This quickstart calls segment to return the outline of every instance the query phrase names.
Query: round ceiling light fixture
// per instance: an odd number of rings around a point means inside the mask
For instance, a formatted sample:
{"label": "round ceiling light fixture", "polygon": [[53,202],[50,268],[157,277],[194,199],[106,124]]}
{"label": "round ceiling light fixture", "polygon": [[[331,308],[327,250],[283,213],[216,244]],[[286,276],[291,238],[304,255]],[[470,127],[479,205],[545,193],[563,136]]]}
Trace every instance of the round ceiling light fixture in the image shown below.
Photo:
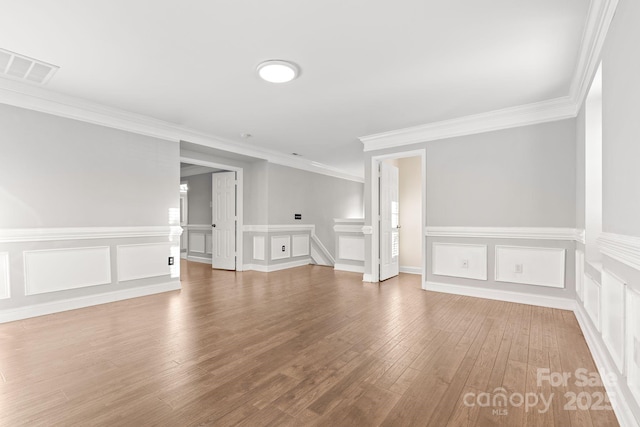
{"label": "round ceiling light fixture", "polygon": [[284,83],[289,82],[297,78],[300,74],[300,70],[298,66],[292,62],[281,60],[269,60],[261,63],[257,66],[258,75],[265,81],[273,83]]}

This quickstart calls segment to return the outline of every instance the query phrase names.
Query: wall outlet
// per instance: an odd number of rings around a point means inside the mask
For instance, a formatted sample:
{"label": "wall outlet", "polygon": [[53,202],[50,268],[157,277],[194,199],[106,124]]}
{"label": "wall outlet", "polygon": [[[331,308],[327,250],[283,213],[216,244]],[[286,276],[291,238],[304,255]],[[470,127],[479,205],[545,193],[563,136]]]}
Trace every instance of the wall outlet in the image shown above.
{"label": "wall outlet", "polygon": [[298,213],[294,214],[294,219],[296,220],[300,220],[302,219],[302,215],[300,214],[296,214]]}
{"label": "wall outlet", "polygon": [[461,262],[461,268],[468,269],[469,267],[469,260],[467,259],[463,259]]}
{"label": "wall outlet", "polygon": [[515,267],[514,272],[518,274],[522,274],[523,272],[523,264],[515,264]]}
{"label": "wall outlet", "polygon": [[284,252],[286,252],[286,246],[284,245],[282,245],[281,251]]}
{"label": "wall outlet", "polygon": [[168,265],[170,266],[174,265],[174,258],[175,257],[171,256],[169,257],[168,258]]}

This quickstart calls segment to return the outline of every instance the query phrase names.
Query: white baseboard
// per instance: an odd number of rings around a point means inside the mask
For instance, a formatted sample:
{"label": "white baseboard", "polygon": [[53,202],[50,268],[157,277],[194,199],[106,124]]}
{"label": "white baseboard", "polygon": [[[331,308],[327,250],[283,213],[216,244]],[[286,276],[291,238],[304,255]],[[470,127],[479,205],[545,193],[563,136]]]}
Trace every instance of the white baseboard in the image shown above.
{"label": "white baseboard", "polygon": [[180,258],[183,259],[187,259],[187,255],[186,252],[183,252],[180,254]]}
{"label": "white baseboard", "polygon": [[402,273],[412,274],[421,275],[422,273],[422,268],[420,267],[400,266],[399,268],[399,272]]}
{"label": "white baseboard", "polygon": [[363,282],[367,282],[371,283],[372,281],[372,275],[370,274],[363,274],[363,278],[362,280]]}
{"label": "white baseboard", "polygon": [[60,312],[93,306],[117,301],[172,291],[181,289],[181,285],[180,281],[175,281],[141,287],[130,288],[121,290],[86,296],[66,299],[62,300],[10,309],[0,311],[0,323],[4,323]]}
{"label": "white baseboard", "polygon": [[245,272],[250,270],[268,273],[271,272],[308,265],[312,263],[310,258],[306,258],[300,260],[284,263],[274,264],[270,265],[250,264],[244,264],[243,269]]}
{"label": "white baseboard", "polygon": [[569,310],[573,310],[575,306],[575,300],[567,298],[540,295],[511,291],[506,291],[476,287],[438,283],[434,282],[426,282],[426,290],[489,299],[539,306],[553,308]]}
{"label": "white baseboard", "polygon": [[212,259],[210,258],[200,257],[188,255],[186,258],[189,261],[207,264],[211,265],[212,261]]}
{"label": "white baseboard", "polygon": [[[575,302],[574,312],[586,342],[592,355],[601,378],[608,378],[609,374],[618,372],[615,365],[602,341],[598,338],[600,334],[595,328],[582,304],[578,302]],[[617,376],[617,381],[603,381],[613,409],[621,427],[629,427],[638,426],[639,424],[634,415],[628,400],[627,396],[620,387],[621,376]]]}
{"label": "white baseboard", "polygon": [[342,264],[338,263],[334,265],[334,270],[351,272],[358,273],[364,273],[364,266],[362,265],[356,265]]}

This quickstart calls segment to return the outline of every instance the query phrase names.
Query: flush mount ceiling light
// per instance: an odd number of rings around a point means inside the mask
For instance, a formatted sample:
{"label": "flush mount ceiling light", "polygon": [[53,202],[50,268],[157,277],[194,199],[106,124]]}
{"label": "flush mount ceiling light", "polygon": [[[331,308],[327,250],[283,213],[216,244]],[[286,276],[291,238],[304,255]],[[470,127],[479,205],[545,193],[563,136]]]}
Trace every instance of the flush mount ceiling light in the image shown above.
{"label": "flush mount ceiling light", "polygon": [[257,67],[257,71],[260,77],[267,82],[276,83],[284,83],[289,82],[297,78],[300,73],[300,70],[298,66],[288,61],[280,60],[270,60],[260,63]]}

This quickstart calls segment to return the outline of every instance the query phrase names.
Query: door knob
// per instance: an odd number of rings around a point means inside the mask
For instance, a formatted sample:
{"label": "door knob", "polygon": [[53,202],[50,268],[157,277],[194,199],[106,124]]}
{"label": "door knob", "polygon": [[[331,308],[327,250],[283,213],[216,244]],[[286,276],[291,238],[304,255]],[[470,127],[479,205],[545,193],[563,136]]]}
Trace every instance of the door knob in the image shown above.
{"label": "door knob", "polygon": [[216,225],[217,224],[212,224],[212,228],[213,226],[215,229]]}

